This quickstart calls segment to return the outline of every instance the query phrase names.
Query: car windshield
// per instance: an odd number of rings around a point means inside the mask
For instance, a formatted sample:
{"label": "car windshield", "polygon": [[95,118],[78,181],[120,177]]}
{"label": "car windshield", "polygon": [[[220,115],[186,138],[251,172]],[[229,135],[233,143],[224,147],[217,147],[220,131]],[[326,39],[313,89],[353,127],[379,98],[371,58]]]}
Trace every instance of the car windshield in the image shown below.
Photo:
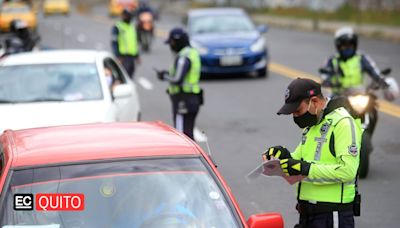
{"label": "car windshield", "polygon": [[[185,227],[201,228],[206,227],[219,227],[224,228],[241,227],[237,214],[233,209],[232,202],[227,200],[227,193],[221,190],[220,183],[215,181],[215,176],[211,174],[201,158],[184,158],[145,159],[130,161],[120,161],[38,168],[27,169],[14,171],[5,193],[5,197],[0,214],[1,227],[11,227],[21,225],[51,225],[55,227],[122,227],[139,228],[172,227],[176,228]],[[34,209],[30,211],[18,211],[13,209],[13,196],[18,193],[26,193],[35,195],[39,193],[79,193],[84,195],[84,211],[42,211]],[[37,208],[38,202],[34,202]]]}
{"label": "car windshield", "polygon": [[7,103],[40,102],[53,101],[74,101],[95,100],[102,99],[103,97],[100,81],[95,64],[37,64],[33,65],[24,65],[6,66],[0,67],[0,103]]}
{"label": "car windshield", "polygon": [[25,13],[30,11],[29,7],[27,6],[4,6],[1,10],[1,12],[6,13]]}
{"label": "car windshield", "polygon": [[191,34],[215,33],[227,33],[242,32],[246,32],[255,30],[254,25],[248,17],[240,15],[217,15],[213,16],[201,16],[193,17],[190,21],[189,29]]}

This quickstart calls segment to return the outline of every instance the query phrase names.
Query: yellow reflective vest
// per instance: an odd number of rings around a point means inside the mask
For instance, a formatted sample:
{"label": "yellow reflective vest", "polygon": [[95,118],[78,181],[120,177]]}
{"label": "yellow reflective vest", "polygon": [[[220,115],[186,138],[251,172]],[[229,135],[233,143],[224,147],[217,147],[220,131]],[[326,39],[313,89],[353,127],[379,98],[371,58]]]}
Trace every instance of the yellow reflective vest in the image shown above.
{"label": "yellow reflective vest", "polygon": [[304,160],[312,163],[310,169],[308,177],[298,184],[298,199],[313,202],[345,203],[349,203],[353,201],[355,196],[355,183],[357,172],[359,165],[359,156],[362,130],[360,124],[356,123],[349,113],[343,108],[337,108],[325,116],[320,123],[309,128],[304,129],[301,142],[292,154],[293,159]]}
{"label": "yellow reflective vest", "polygon": [[[181,50],[178,54],[178,58],[181,57],[187,57],[190,61],[190,69],[188,73],[184,77],[182,85],[177,85],[171,84],[168,89],[169,94],[187,93],[198,94],[200,93],[201,89],[199,85],[199,82],[201,74],[201,62],[199,54],[197,50],[189,46],[187,46]],[[171,76],[176,74],[175,64],[171,69],[169,73]]]}
{"label": "yellow reflective vest", "polygon": [[126,23],[121,21],[116,22],[116,26],[118,29],[118,39],[117,37],[118,43],[118,50],[121,55],[126,55],[135,56],[138,54],[138,50],[137,35],[135,27],[131,24]]}
{"label": "yellow reflective vest", "polygon": [[333,75],[333,82],[335,83],[339,82],[341,86],[342,87],[340,89],[334,88],[333,87],[334,93],[340,93],[342,90],[350,88],[355,87],[361,86],[363,83],[363,76],[361,62],[361,55],[354,55],[353,57],[345,61],[339,61],[339,57],[337,56],[332,59],[332,63],[333,67],[335,70],[335,72],[339,72],[338,69],[341,69],[343,75]]}

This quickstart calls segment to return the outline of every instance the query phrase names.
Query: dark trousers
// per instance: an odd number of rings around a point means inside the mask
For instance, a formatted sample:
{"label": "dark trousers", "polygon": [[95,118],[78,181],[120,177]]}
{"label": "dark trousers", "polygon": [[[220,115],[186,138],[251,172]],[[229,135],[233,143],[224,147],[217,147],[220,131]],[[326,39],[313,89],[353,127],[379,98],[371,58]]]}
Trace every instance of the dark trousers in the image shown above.
{"label": "dark trousers", "polygon": [[353,228],[355,227],[354,218],[354,214],[352,210],[348,211],[336,211],[332,212],[322,213],[311,215],[300,215],[299,224],[295,225],[295,227],[293,228],[336,228],[334,227],[343,228]]}
{"label": "dark trousers", "polygon": [[172,102],[173,118],[174,126],[178,131],[182,132],[194,141],[194,136],[193,132],[195,125],[195,120],[199,110],[199,99],[197,95],[191,94],[180,94],[176,95],[171,95],[170,97]]}
{"label": "dark trousers", "polygon": [[120,59],[123,66],[128,74],[128,76],[132,79],[133,79],[135,68],[135,56],[119,56],[119,60]]}

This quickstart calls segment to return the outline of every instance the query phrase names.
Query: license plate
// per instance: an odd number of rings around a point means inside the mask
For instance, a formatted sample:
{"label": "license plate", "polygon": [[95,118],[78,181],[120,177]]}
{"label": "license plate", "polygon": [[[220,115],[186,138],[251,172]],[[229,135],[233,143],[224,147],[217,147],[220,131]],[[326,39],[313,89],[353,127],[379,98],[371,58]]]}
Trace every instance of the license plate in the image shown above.
{"label": "license plate", "polygon": [[223,66],[234,66],[241,65],[243,61],[242,57],[240,56],[222,56],[220,59],[220,65]]}

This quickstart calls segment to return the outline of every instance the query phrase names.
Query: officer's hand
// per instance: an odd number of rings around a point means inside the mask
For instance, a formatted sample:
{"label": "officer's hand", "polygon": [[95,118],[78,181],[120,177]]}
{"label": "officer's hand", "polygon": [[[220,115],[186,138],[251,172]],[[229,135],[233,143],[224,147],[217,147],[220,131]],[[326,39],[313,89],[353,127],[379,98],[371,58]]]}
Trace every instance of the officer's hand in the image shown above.
{"label": "officer's hand", "polygon": [[271,160],[272,157],[279,159],[291,158],[291,155],[289,150],[284,147],[280,146],[274,146],[269,148],[262,154],[263,160]]}
{"label": "officer's hand", "polygon": [[297,160],[290,158],[286,159],[280,160],[280,164],[283,171],[287,176],[299,175],[308,176],[311,164],[311,163],[305,161]]}
{"label": "officer's hand", "polygon": [[140,57],[136,57],[135,59],[135,63],[139,65],[141,64],[141,58]]}
{"label": "officer's hand", "polygon": [[162,71],[157,71],[157,76],[159,80],[164,80],[166,74],[167,74],[169,73],[165,70],[160,70]]}

